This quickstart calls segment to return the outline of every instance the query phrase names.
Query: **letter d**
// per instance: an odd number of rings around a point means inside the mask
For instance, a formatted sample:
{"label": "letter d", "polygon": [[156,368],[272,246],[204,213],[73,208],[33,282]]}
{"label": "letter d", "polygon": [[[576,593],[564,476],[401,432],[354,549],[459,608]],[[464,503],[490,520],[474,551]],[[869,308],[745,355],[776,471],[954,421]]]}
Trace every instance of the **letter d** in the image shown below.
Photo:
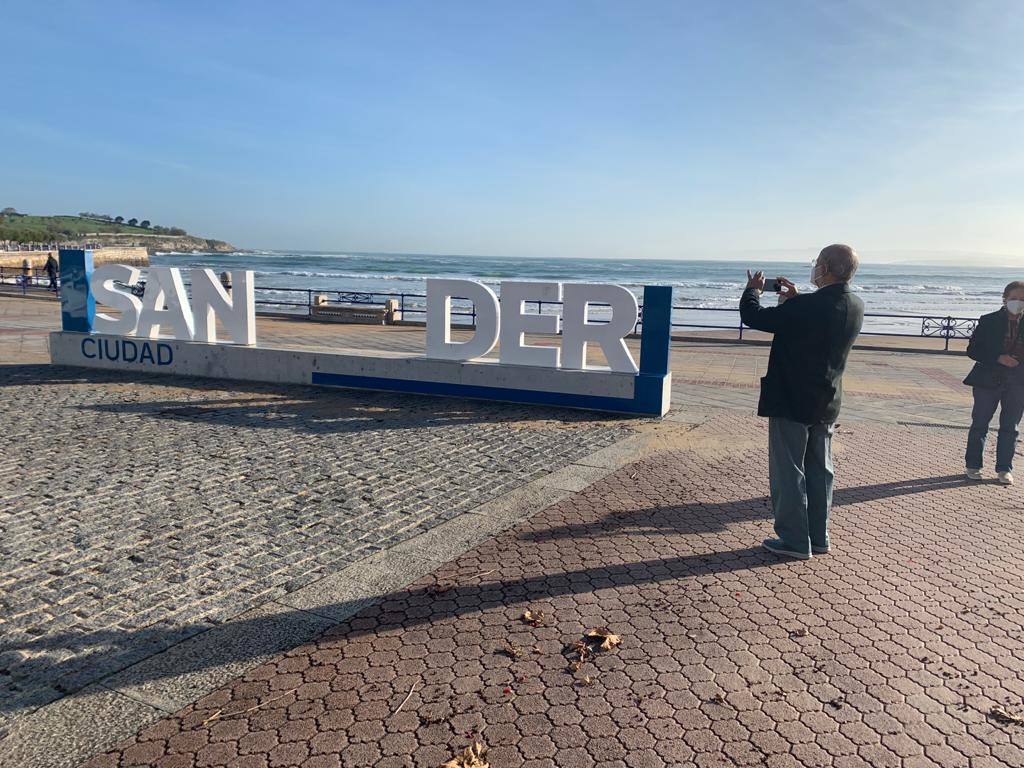
{"label": "letter d", "polygon": [[[452,360],[469,360],[481,357],[491,351],[497,342],[499,333],[499,303],[496,294],[488,287],[480,282],[468,280],[427,278],[427,288],[426,356],[430,358]],[[466,342],[451,342],[451,302],[452,296],[471,300],[475,306],[476,322],[475,334]]]}

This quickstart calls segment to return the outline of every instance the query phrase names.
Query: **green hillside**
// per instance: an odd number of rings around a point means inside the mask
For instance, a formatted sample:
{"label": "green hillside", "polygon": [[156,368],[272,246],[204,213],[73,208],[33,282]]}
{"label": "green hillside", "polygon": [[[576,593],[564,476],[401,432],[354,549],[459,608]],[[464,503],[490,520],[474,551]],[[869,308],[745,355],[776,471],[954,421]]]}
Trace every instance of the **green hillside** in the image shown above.
{"label": "green hillside", "polygon": [[22,214],[6,209],[0,215],[0,239],[24,243],[41,243],[81,238],[94,234],[155,235],[186,235],[185,230],[175,227],[153,226],[146,220],[141,220],[137,226],[115,221],[112,217],[72,215],[41,216]]}

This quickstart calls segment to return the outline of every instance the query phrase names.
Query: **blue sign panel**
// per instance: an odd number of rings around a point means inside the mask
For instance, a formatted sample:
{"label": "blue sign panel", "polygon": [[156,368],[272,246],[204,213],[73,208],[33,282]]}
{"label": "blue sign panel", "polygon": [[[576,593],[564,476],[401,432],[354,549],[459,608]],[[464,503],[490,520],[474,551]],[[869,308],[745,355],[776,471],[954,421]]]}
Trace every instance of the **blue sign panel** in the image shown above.
{"label": "blue sign panel", "polygon": [[61,294],[62,330],[71,332],[88,333],[93,332],[95,313],[95,300],[90,286],[93,267],[93,255],[91,250],[69,249],[60,249],[59,255]]}

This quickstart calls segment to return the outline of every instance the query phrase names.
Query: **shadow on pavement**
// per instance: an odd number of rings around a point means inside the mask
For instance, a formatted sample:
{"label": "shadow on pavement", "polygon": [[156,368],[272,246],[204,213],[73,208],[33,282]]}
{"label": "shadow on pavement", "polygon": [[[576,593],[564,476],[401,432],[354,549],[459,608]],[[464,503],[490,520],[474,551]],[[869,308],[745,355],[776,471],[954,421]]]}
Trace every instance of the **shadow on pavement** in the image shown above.
{"label": "shadow on pavement", "polygon": [[83,369],[40,364],[36,365],[0,365],[0,386],[40,386],[77,383],[126,385],[133,384],[177,390],[193,390],[208,396],[170,399],[132,400],[123,399],[78,405],[76,409],[115,414],[136,414],[142,417],[225,426],[321,433],[395,429],[414,429],[455,424],[494,424],[521,421],[557,420],[566,424],[633,422],[635,417],[495,402],[423,396],[413,394],[317,387],[295,384],[280,384]]}
{"label": "shadow on pavement", "polygon": [[[389,593],[367,609],[367,600],[355,600],[323,606],[312,611],[319,617],[349,615],[344,621],[332,621],[313,636],[294,640],[277,650],[282,651],[323,636],[351,639],[386,631],[406,629],[504,606],[569,595],[576,595],[616,586],[658,583],[684,578],[787,565],[785,561],[757,547],[721,552],[693,554],[567,571],[563,569],[527,577],[454,586],[441,592],[434,583]],[[100,674],[86,680],[81,666],[84,658],[92,669],[121,670],[176,643],[208,630],[220,633],[214,655],[181,653],[175,657],[174,664],[154,664],[152,657],[125,674],[129,682],[115,685],[138,685],[173,676],[200,672],[214,665],[246,662],[266,654],[265,648],[255,652],[246,640],[281,633],[282,625],[310,625],[311,615],[307,610],[292,609],[264,617],[228,622],[211,630],[209,623],[162,629],[151,627],[132,632],[102,628],[89,633],[60,633],[21,644],[0,641],[0,659],[9,654],[49,655],[66,658],[53,661],[49,668],[66,674],[60,693],[71,693],[97,680]],[[0,712],[13,712],[0,702]]]}
{"label": "shadow on pavement", "polygon": [[[539,542],[561,539],[594,536],[612,536],[626,530],[632,533],[647,531],[654,533],[695,534],[719,531],[734,523],[773,518],[768,496],[759,496],[737,501],[706,503],[695,502],[673,506],[613,512],[595,521],[526,532],[520,536],[525,540]],[[962,475],[956,474],[875,484],[839,489],[834,492],[833,507],[918,493],[930,492],[964,486],[967,482]]]}

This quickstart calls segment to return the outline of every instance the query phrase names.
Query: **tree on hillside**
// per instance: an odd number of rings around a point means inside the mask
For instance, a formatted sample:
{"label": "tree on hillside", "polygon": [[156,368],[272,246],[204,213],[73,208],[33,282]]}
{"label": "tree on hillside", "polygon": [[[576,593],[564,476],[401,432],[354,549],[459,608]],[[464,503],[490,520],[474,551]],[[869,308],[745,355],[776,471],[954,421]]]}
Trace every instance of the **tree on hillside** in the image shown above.
{"label": "tree on hillside", "polygon": [[139,225],[143,228],[149,228],[151,224],[152,223],[148,220],[142,220]]}
{"label": "tree on hillside", "polygon": [[175,236],[182,236],[186,235],[186,230],[176,227],[172,227],[168,229],[168,234]]}
{"label": "tree on hillside", "polygon": [[114,218],[114,222],[120,224],[124,222],[124,217],[122,216],[117,216]]}
{"label": "tree on hillside", "polygon": [[12,207],[5,207],[0,213],[7,215],[17,215],[17,210]]}
{"label": "tree on hillside", "polygon": [[135,226],[138,224],[138,220],[136,218],[132,218],[128,220],[127,224],[130,226]]}

